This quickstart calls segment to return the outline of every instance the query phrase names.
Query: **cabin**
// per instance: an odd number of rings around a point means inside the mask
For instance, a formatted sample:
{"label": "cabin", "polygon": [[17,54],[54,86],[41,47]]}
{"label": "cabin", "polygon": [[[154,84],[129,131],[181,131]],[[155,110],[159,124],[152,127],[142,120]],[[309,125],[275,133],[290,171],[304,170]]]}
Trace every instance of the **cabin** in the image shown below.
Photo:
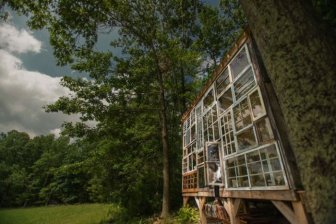
{"label": "cabin", "polygon": [[297,223],[303,224],[308,223],[307,210],[294,156],[289,144],[280,107],[270,81],[264,68],[251,33],[246,30],[223,59],[211,78],[189,108],[182,117],[183,136],[182,183],[182,192],[184,205],[194,202],[199,207],[201,223],[288,223],[292,224]]}

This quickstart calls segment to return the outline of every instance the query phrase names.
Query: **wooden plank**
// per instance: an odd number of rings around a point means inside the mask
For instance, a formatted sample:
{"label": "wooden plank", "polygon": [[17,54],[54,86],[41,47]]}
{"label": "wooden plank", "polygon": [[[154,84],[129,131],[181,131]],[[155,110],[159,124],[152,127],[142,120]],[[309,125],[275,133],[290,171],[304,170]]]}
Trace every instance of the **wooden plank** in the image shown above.
{"label": "wooden plank", "polygon": [[282,213],[291,224],[296,224],[300,222],[296,222],[296,219],[294,211],[285,204],[284,202],[280,201],[272,201],[272,202],[277,209]]}
{"label": "wooden plank", "polygon": [[[298,196],[294,190],[221,190],[220,193],[220,197],[223,198],[232,198],[251,199],[274,200],[287,201],[298,201]],[[197,197],[195,196],[209,197],[213,197],[213,193],[208,191],[197,191],[199,192],[187,193],[183,193],[183,196],[190,196]]]}

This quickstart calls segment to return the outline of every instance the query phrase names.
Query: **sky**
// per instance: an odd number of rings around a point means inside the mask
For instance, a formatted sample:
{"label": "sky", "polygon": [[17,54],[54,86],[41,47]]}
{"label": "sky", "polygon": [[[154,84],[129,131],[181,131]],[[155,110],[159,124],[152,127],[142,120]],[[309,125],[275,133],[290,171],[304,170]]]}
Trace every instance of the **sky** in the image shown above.
{"label": "sky", "polygon": [[[69,91],[60,85],[61,76],[82,77],[87,77],[87,75],[78,73],[73,71],[67,66],[61,67],[57,65],[52,48],[49,42],[49,34],[47,30],[32,31],[26,26],[27,17],[18,15],[11,10],[8,22],[0,21],[0,131],[5,133],[12,130],[16,130],[26,132],[32,137],[39,135],[54,134],[58,137],[61,130],[61,126],[64,121],[78,121],[79,115],[67,115],[60,113],[46,113],[43,107],[54,102],[60,97],[69,94]],[[111,33],[99,36],[98,42],[96,46],[97,50],[104,50],[110,47],[109,42],[117,37],[116,31]],[[206,2],[214,6],[218,4],[218,0],[207,0]],[[121,49],[114,49],[113,52],[116,56],[121,54]]]}
{"label": "sky", "polygon": [[56,61],[52,54],[52,49],[49,43],[49,35],[47,31],[30,31],[25,24],[26,18],[22,16],[20,17],[11,12],[11,18],[7,23],[0,22],[0,132],[6,132],[13,130],[23,131],[27,133],[32,137],[43,134],[52,134],[59,135],[61,124],[65,121],[74,121],[78,120],[78,116],[70,116],[59,113],[45,113],[43,106],[53,103],[61,96],[69,94],[69,91],[60,85],[61,76],[68,74],[75,76],[69,67],[60,67],[56,66]]}

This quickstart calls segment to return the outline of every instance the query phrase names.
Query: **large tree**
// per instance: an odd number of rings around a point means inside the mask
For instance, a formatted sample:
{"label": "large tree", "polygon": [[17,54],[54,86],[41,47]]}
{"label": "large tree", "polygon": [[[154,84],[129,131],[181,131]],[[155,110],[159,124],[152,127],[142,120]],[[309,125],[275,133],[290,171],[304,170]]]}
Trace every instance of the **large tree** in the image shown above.
{"label": "large tree", "polygon": [[310,1],[296,0],[285,0],[281,1],[271,0],[240,0],[255,39],[266,69],[274,88],[283,113],[290,142],[294,151],[311,212],[316,223],[336,223],[336,193],[335,189],[336,181],[336,115],[336,71],[336,47],[332,29],[324,29],[328,26],[322,26],[323,22],[317,17]]}

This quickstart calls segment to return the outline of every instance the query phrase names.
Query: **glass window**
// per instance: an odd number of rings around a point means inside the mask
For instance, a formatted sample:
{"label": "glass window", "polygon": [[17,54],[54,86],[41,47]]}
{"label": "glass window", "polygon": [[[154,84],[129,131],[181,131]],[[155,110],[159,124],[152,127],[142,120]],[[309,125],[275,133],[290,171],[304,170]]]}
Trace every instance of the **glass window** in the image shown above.
{"label": "glass window", "polygon": [[198,175],[198,188],[204,188],[206,186],[205,177],[205,169],[204,165],[199,167],[198,167],[197,171]]}
{"label": "glass window", "polygon": [[202,136],[203,131],[202,118],[201,116],[197,116],[197,120],[196,125],[197,132],[196,143],[197,149],[201,149],[203,146],[203,134]]}
{"label": "glass window", "polygon": [[222,110],[222,112],[227,109],[232,105],[233,101],[231,89],[228,89],[223,95],[219,97],[218,101],[218,105],[220,109],[221,112]]}
{"label": "glass window", "polygon": [[249,64],[249,63],[246,50],[244,47],[236,56],[232,61],[230,64],[231,73],[234,80]]}
{"label": "glass window", "polygon": [[223,117],[219,120],[221,121],[222,139],[223,145],[224,155],[229,155],[236,152],[236,149],[234,139],[234,134],[232,124],[231,111],[230,111],[223,115]]}
{"label": "glass window", "polygon": [[253,129],[253,127],[251,127],[237,134],[237,141],[239,150],[244,150],[250,148],[254,146],[256,146],[257,142],[256,141],[255,135]]}
{"label": "glass window", "polygon": [[248,103],[247,98],[245,99],[239,103],[233,108],[234,118],[235,123],[236,131],[238,131],[247,126],[251,124],[252,124],[251,114]]}
{"label": "glass window", "polygon": [[217,120],[213,125],[214,129],[214,138],[217,142],[218,141],[220,137],[219,132],[219,128]]}
{"label": "glass window", "polygon": [[207,165],[207,170],[208,184],[211,185],[222,184],[222,179],[221,168],[219,162],[208,162]]}
{"label": "glass window", "polygon": [[251,105],[252,113],[254,119],[256,119],[266,114],[263,104],[262,105],[262,100],[258,90],[257,90],[252,93],[249,97]]}
{"label": "glass window", "polygon": [[217,143],[212,143],[207,146],[207,161],[219,161],[219,148]]}
{"label": "glass window", "polygon": [[194,124],[191,128],[191,141],[195,140],[196,136],[196,128]]}
{"label": "glass window", "polygon": [[225,69],[225,71],[220,75],[216,81],[216,94],[218,95],[222,93],[230,83],[229,73],[227,69]]}
{"label": "glass window", "polygon": [[269,119],[268,118],[264,118],[256,122],[256,128],[258,139],[260,144],[263,144],[269,142],[269,141],[274,139],[273,131],[272,130]]}
{"label": "glass window", "polygon": [[252,175],[250,176],[251,186],[254,187],[259,187],[264,186],[266,185],[264,175],[262,174],[258,174],[260,175]]}
{"label": "glass window", "polygon": [[192,171],[192,170],[196,169],[196,155],[197,154],[193,153],[189,155],[188,158],[189,162],[188,160],[188,171]]}
{"label": "glass window", "polygon": [[233,84],[234,86],[234,91],[236,99],[237,100],[246,94],[250,89],[256,85],[256,83],[254,79],[254,75],[251,67],[246,71],[245,71],[243,75]]}
{"label": "glass window", "polygon": [[204,108],[209,108],[212,104],[214,101],[214,97],[213,90],[211,90],[211,92],[210,90],[204,98],[203,101]]}
{"label": "glass window", "polygon": [[276,172],[272,173],[269,173],[265,174],[265,177],[267,186],[280,186],[285,185],[285,182],[284,177],[282,172]]}
{"label": "glass window", "polygon": [[197,153],[197,163],[198,165],[203,163],[204,161],[204,154],[203,150]]}

